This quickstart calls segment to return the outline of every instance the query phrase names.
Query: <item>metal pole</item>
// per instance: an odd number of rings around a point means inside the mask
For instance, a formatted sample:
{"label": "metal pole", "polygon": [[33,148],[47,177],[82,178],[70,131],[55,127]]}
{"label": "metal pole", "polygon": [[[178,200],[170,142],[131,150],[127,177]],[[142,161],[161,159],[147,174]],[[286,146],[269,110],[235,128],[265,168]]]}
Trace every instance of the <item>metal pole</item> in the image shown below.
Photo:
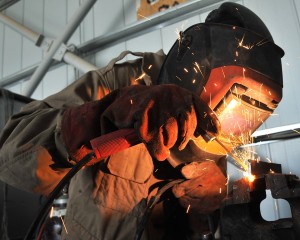
{"label": "metal pole", "polygon": [[1,21],[5,24],[10,27],[14,30],[20,33],[22,33],[22,35],[32,41],[37,45],[37,43],[44,37],[40,34],[36,33],[25,27],[11,18],[7,16],[2,13],[0,13],[0,21]]}
{"label": "metal pole", "polygon": [[86,0],[74,14],[59,37],[55,39],[49,51],[44,58],[34,73],[31,78],[25,85],[23,93],[26,96],[31,96],[35,89],[46,73],[48,69],[51,65],[53,60],[53,57],[58,49],[60,48],[61,44],[66,42],[71,36],[90,9],[96,1],[97,0]]}
{"label": "metal pole", "polygon": [[97,70],[98,68],[92,64],[91,64],[83,59],[74,54],[70,52],[66,52],[63,57],[63,60],[67,63],[73,66],[79,70],[84,73],[94,70]]}

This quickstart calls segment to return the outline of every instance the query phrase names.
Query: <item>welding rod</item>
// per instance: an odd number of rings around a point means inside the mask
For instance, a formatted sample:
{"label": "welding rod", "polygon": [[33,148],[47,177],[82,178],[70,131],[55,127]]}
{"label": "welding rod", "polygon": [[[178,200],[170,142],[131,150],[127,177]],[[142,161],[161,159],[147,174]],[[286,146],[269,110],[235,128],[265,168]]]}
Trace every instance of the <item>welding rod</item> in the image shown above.
{"label": "welding rod", "polygon": [[230,162],[234,164],[235,165],[236,165],[244,171],[247,171],[248,169],[248,168],[247,164],[243,163],[245,162],[243,161],[233,154],[231,152],[219,139],[216,138],[212,141],[215,141],[226,151],[227,155],[233,159],[233,160],[235,160]]}
{"label": "welding rod", "polygon": [[207,133],[206,133],[202,135],[203,139],[207,142],[211,142],[213,141],[218,143],[226,152],[227,156],[230,156],[229,161],[239,168],[244,171],[248,171],[248,167],[247,164],[243,163],[245,162],[243,161],[233,154],[232,154],[230,149],[225,146],[218,138]]}

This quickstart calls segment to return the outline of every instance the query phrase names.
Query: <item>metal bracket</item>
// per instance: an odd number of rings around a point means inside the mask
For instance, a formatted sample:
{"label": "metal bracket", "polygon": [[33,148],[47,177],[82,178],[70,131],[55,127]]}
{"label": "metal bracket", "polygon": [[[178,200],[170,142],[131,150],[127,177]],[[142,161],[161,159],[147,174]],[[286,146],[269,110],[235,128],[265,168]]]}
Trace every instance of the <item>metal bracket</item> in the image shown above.
{"label": "metal bracket", "polygon": [[57,61],[61,61],[63,60],[66,53],[67,52],[72,52],[72,53],[76,52],[76,46],[74,44],[68,45],[68,46],[63,43],[62,43],[60,47],[57,50],[53,57],[53,59]]}

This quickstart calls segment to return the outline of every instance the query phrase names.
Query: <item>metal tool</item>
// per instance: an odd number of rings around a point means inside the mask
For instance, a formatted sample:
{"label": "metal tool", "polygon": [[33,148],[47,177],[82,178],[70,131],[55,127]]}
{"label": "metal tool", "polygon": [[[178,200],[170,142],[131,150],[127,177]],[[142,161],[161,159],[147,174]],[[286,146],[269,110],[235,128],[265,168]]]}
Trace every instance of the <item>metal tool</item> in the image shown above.
{"label": "metal tool", "polygon": [[[97,158],[99,159],[108,157],[114,153],[118,152],[135,145],[141,142],[136,133],[134,129],[122,129],[117,131],[107,134],[91,140],[91,144]],[[226,152],[229,157],[229,161],[239,168],[244,171],[248,171],[248,166],[240,159],[233,154],[231,152],[219,139],[207,133],[201,135],[206,142],[213,141],[217,142]]]}

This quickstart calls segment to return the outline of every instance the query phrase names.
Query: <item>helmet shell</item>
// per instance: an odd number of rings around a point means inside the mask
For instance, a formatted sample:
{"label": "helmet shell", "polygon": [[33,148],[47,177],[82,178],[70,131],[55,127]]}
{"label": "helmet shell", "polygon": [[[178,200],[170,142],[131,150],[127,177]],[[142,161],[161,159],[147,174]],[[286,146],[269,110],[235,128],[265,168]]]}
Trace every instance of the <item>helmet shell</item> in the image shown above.
{"label": "helmet shell", "polygon": [[212,69],[224,66],[238,66],[250,69],[269,78],[282,87],[282,72],[281,59],[284,54],[283,50],[275,44],[269,31],[265,25],[259,17],[247,8],[239,4],[227,2],[223,4],[217,9],[211,12],[208,16],[205,23],[200,23],[192,26],[183,32],[181,32],[179,37],[172,47],[168,54],[160,71],[158,79],[158,84],[176,84],[199,94],[204,90]]}

